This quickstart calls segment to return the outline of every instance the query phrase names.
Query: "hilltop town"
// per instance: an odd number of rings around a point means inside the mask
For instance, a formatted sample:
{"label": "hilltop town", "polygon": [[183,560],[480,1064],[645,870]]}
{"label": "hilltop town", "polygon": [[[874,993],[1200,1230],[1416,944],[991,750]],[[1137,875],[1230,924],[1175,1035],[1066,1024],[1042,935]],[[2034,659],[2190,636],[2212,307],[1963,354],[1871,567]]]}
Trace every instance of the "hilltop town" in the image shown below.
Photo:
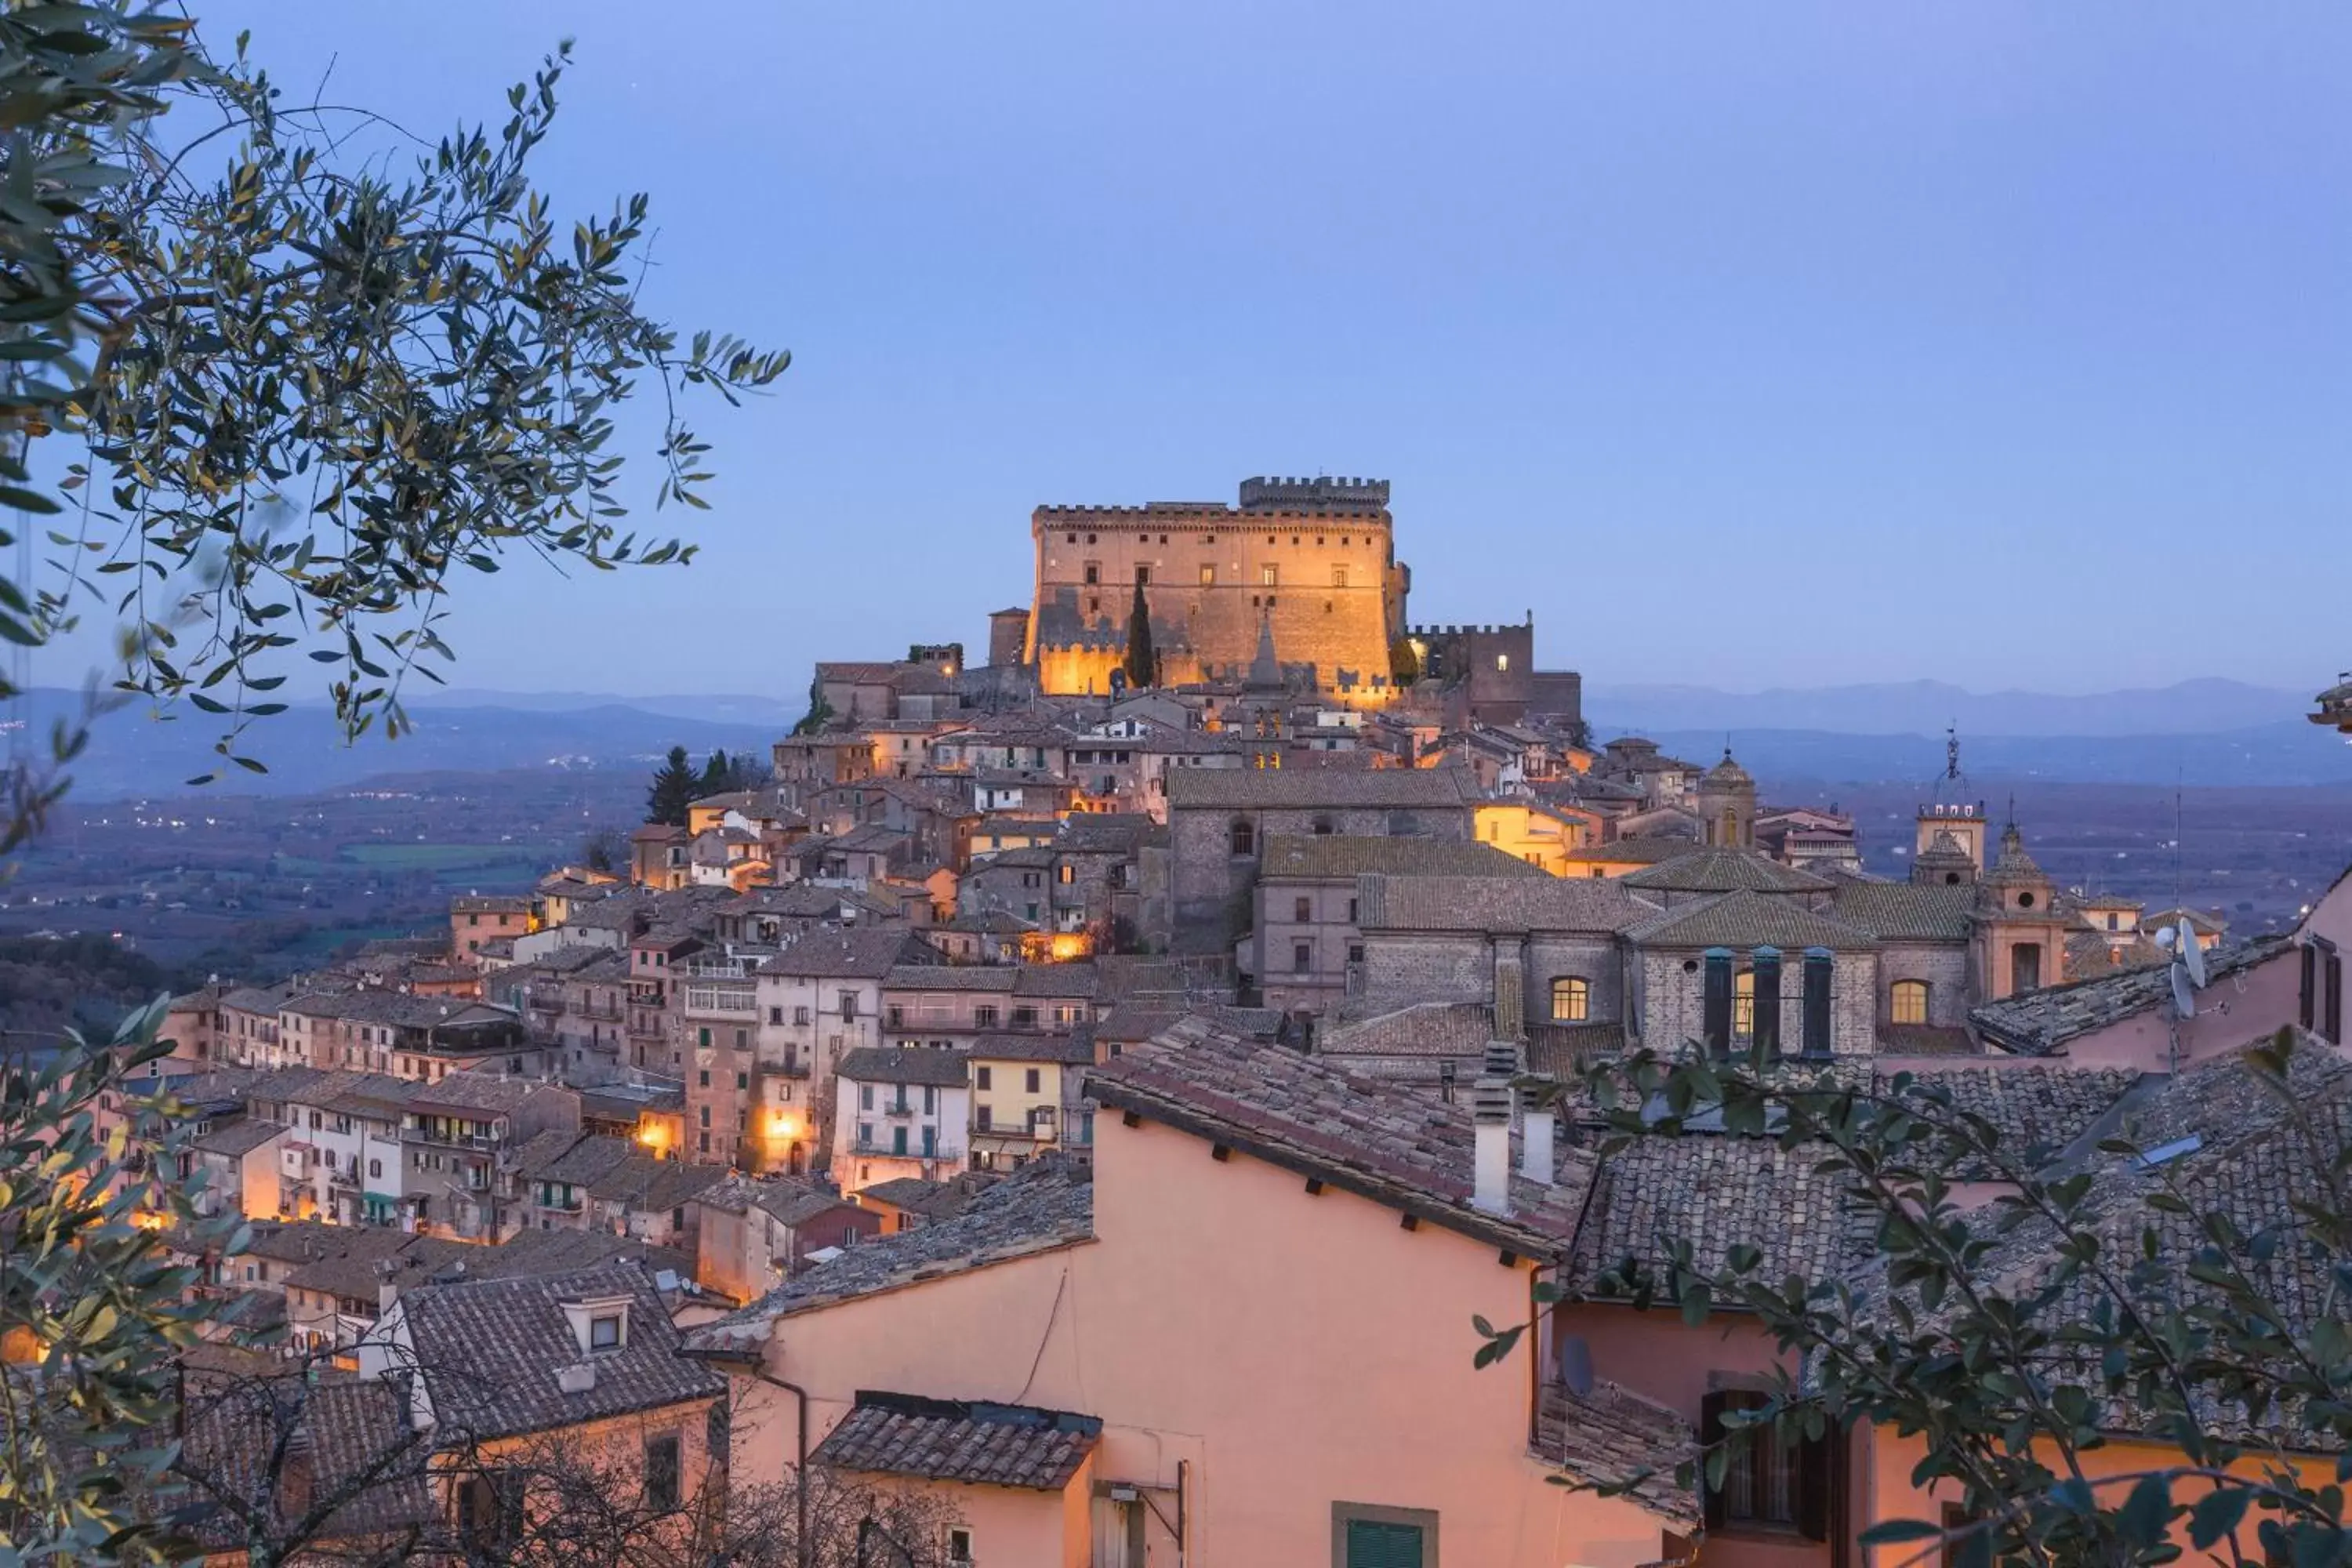
{"label": "hilltop town", "polygon": [[[213,984],[172,1002],[164,1060],[205,1207],[251,1222],[251,1247],[198,1262],[224,1348],[255,1334],[358,1390],[388,1388],[400,1366],[464,1367],[500,1441],[644,1431],[646,1482],[674,1500],[720,1469],[771,1478],[819,1466],[948,1504],[947,1561],[1098,1563],[1400,1561],[1609,1563],[1753,1554],[1831,1568],[1872,1518],[1862,1438],[1759,1442],[1735,1478],[1677,1481],[1675,1465],[1757,1394],[1775,1351],[1759,1328],[1694,1331],[1612,1294],[1611,1266],[1679,1237],[1717,1256],[1748,1246],[1813,1279],[1868,1267],[1870,1249],[1801,1152],[1703,1123],[1611,1152],[1573,1087],[1588,1068],[1641,1050],[1803,1066],[1858,1085],[1928,1079],[2024,1150],[2095,1161],[2100,1140],[2227,1101],[2241,1047],[2287,1028],[2337,1062],[2352,891],[2339,882],[2287,934],[2236,939],[2220,916],[2063,888],[2036,862],[2030,830],[1969,792],[1958,758],[1916,804],[1899,879],[1865,872],[1852,817],[1775,801],[1733,754],[1680,759],[1637,737],[1592,743],[1573,671],[1540,667],[1533,622],[1417,625],[1386,483],[1354,479],[1246,479],[1236,502],[1038,508],[1034,602],[992,614],[984,661],[951,640],[816,668],[806,720],[774,743],[768,775],[639,826],[610,865],[552,867],[529,895],[455,898],[446,925],[273,986]],[[1527,1323],[1538,1285],[1574,1303],[1537,1316],[1524,1366],[1474,1371],[1471,1322]],[[2180,1169],[2222,1180],[2247,1123],[2206,1121]],[[172,1129],[125,1110],[125,1135],[161,1141]],[[402,1489],[383,1509],[430,1514],[434,1500]],[[2343,1101],[2340,1062],[2311,1091]]]}

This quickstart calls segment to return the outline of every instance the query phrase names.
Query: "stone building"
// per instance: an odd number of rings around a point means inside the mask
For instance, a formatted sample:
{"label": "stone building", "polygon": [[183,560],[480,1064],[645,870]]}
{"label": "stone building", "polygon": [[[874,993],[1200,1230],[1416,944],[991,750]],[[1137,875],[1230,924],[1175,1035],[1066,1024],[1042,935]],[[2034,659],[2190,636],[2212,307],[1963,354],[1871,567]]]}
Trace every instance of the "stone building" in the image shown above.
{"label": "stone building", "polygon": [[[1386,480],[1254,479],[1242,482],[1237,508],[1216,502],[1155,503],[1139,507],[1041,506],[1032,516],[1036,591],[1024,655],[1046,694],[1106,693],[1123,658],[1136,587],[1143,587],[1162,685],[1243,679],[1268,635],[1285,671],[1327,691],[1382,702],[1391,695],[1391,647],[1403,630],[1410,571],[1395,558]],[[1006,615],[992,624],[992,648],[1013,623]]]}
{"label": "stone building", "polygon": [[1414,770],[1285,769],[1181,770],[1167,775],[1173,917],[1179,938],[1203,950],[1223,950],[1247,928],[1248,901],[1269,837],[1331,836],[1471,838],[1477,792],[1468,775],[1452,768]]}

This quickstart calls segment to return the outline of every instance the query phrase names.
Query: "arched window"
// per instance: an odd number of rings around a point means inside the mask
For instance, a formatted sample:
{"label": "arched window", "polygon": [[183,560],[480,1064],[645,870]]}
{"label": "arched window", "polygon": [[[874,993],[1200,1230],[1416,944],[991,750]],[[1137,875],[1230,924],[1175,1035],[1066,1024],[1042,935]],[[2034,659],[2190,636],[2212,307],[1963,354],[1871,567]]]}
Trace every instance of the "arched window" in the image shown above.
{"label": "arched window", "polygon": [[1755,1013],[1755,976],[1752,970],[1741,970],[1736,975],[1734,987],[1732,1029],[1734,1039],[1748,1039],[1753,1037]]}
{"label": "arched window", "polygon": [[1590,1015],[1590,984],[1581,977],[1560,977],[1553,980],[1551,986],[1551,1016],[1554,1022],[1579,1023],[1588,1021]]}
{"label": "arched window", "polygon": [[1893,983],[1891,994],[1891,1022],[1900,1025],[1924,1025],[1927,1022],[1930,989],[1928,982],[1917,980],[1900,980]]}
{"label": "arched window", "polygon": [[1232,855],[1236,858],[1249,858],[1255,855],[1255,831],[1252,823],[1247,818],[1237,818],[1232,824],[1230,829],[1230,846]]}

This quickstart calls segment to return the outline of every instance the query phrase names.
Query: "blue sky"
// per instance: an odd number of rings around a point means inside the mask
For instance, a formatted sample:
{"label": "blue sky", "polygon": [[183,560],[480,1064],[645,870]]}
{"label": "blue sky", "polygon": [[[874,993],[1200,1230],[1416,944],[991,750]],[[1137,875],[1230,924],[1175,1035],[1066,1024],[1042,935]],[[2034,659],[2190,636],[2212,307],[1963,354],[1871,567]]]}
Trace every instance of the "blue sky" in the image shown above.
{"label": "blue sky", "polygon": [[1035,503],[1228,498],[1245,474],[1323,471],[1389,477],[1418,620],[1538,618],[1542,658],[1603,682],[1681,679],[1732,688],[1936,677],[1970,687],[2084,690],[2213,674],[2310,688],[2352,659],[2341,609],[2351,572],[2352,12],[2338,5],[1771,4],[1711,7],[1300,3],[635,5],[195,5],[214,36],[250,25],[256,55],[295,89],[335,58],[332,92],[427,132],[501,113],[503,89],[566,32],[579,51],[541,177],[575,211],[647,189],[660,230],[651,299],[668,316],[791,347],[797,361],[774,396],[702,417],[721,473],[693,568],[565,584],[534,570],[481,581],[455,625],[459,685],[521,689],[799,691],[815,657],[884,657],[919,638],[985,643],[985,612],[1027,595],[1027,514]]}

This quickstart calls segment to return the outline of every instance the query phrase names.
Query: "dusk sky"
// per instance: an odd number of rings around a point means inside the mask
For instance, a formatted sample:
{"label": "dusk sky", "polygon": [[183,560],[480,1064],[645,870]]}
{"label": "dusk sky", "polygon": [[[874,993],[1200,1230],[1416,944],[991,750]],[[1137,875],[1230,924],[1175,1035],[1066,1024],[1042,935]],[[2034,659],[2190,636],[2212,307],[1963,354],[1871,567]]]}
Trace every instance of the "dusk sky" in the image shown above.
{"label": "dusk sky", "polygon": [[1388,478],[1417,621],[1538,619],[1541,659],[1601,682],[1690,681],[1733,688],[1937,677],[1969,687],[2085,690],[2215,674],[2309,689],[2349,663],[2352,440],[2352,10],[2330,5],[1778,4],[1700,7],[1100,2],[1066,5],[194,5],[216,42],[251,25],[256,56],[302,96],[334,54],[331,99],[374,107],[425,132],[504,115],[503,89],[568,31],[579,52],[541,179],[574,212],[646,189],[660,231],[649,300],[680,325],[730,328],[796,355],[775,395],[699,412],[721,476],[693,568],[564,583],[536,568],[467,583],[455,683],[507,689],[800,692],[814,658],[896,657],[914,639],[985,644],[987,611],[1026,600],[1034,505],[1231,499],[1244,475],[1324,472]]}

